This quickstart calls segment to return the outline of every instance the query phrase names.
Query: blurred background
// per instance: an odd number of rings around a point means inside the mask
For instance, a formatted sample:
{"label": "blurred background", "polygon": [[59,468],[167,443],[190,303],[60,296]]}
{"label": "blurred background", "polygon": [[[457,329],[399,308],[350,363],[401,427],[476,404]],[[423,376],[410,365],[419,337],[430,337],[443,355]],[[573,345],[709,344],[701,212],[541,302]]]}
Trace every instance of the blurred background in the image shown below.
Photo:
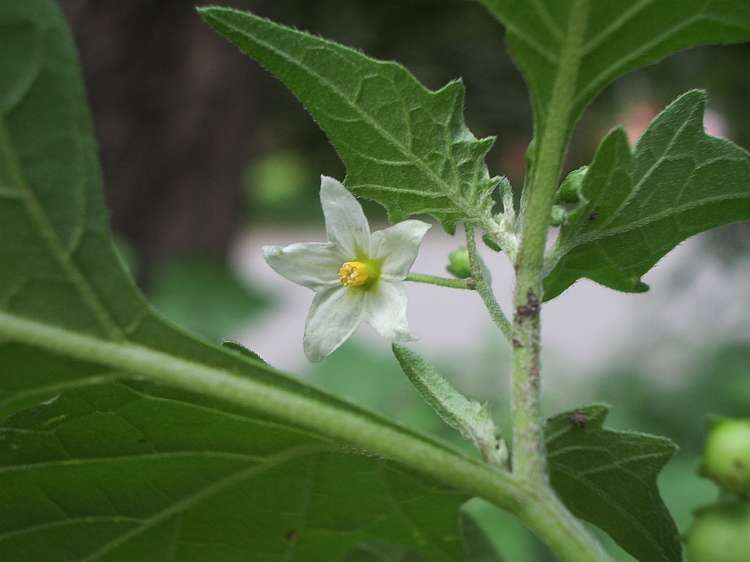
{"label": "blurred background", "polygon": [[[199,21],[191,2],[179,0],[60,0],[77,40],[100,146],[105,190],[122,251],[150,300],[168,317],[211,340],[239,340],[276,366],[295,372],[332,392],[458,443],[457,437],[432,414],[409,387],[385,344],[366,329],[322,363],[314,366],[303,358],[301,338],[311,294],[275,275],[261,259],[261,245],[325,239],[317,196],[320,173],[342,178],[345,171],[332,148],[290,92]],[[544,308],[546,410],[548,414],[597,400],[614,404],[609,425],[670,436],[682,449],[659,481],[667,502],[683,531],[694,508],[715,498],[715,488],[695,475],[706,413],[748,417],[750,405],[750,227],[735,225],[692,239],[675,250],[645,278],[653,289],[644,295],[625,295],[582,281]],[[466,121],[476,136],[498,135],[488,161],[491,173],[507,175],[516,186],[523,182],[525,149],[531,137],[531,112],[524,83],[504,50],[503,29],[476,3],[455,0],[235,0],[222,2],[345,43],[376,57],[399,60],[431,89],[461,75],[467,86]],[[692,87],[709,90],[708,131],[749,148],[750,45],[693,49],[616,82],[587,111],[577,129],[567,165],[571,169],[587,163],[607,130],[622,122],[633,142],[665,104]],[[491,403],[500,423],[507,425],[508,348],[487,319],[477,295],[425,286],[409,286],[410,322],[420,341],[415,345],[466,393]],[[477,500],[471,506],[510,562],[550,560],[544,549],[511,519]],[[413,270],[444,275],[448,252],[463,242],[433,227]],[[507,305],[511,290],[511,269],[502,256],[485,251],[499,299]],[[385,215],[377,205],[365,205],[372,222],[385,226]],[[632,560],[612,547],[622,561]]]}

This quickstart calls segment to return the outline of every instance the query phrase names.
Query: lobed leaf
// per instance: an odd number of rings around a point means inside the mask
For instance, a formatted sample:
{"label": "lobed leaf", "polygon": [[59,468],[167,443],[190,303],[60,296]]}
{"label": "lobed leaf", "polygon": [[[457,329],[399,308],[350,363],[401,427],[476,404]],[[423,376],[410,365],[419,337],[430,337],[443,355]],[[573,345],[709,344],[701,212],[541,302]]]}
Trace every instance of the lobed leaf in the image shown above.
{"label": "lobed leaf", "polygon": [[489,178],[484,159],[495,138],[476,139],[464,125],[463,114],[464,87],[460,81],[452,82],[435,92],[426,89],[402,66],[369,58],[359,52],[327,40],[280,25],[248,13],[226,8],[210,7],[199,10],[207,23],[281,80],[300,100],[329,138],[347,167],[346,186],[358,195],[377,201],[385,206],[393,223],[416,214],[432,214],[450,230],[460,221],[488,222],[493,204],[492,194],[499,180]]}
{"label": "lobed leaf", "polygon": [[682,558],[679,532],[660,496],[657,485],[658,474],[677,451],[677,447],[670,439],[634,432],[615,431],[602,427],[610,408],[602,405],[592,405],[549,418],[546,425],[546,440],[552,486],[573,514],[597,526],[609,534],[620,546],[640,562],[680,562]]}
{"label": "lobed leaf", "polygon": [[611,288],[628,292],[639,292],[649,289],[640,278],[674,247],[687,238],[703,231],[733,222],[750,219],[750,153],[729,141],[706,135],[703,128],[705,93],[698,91],[691,91],[677,99],[653,121],[632,152],[623,129],[614,129],[602,143],[582,182],[581,201],[562,228],[554,251],[547,264],[544,286],[545,299],[554,298],[579,278],[586,277]]}

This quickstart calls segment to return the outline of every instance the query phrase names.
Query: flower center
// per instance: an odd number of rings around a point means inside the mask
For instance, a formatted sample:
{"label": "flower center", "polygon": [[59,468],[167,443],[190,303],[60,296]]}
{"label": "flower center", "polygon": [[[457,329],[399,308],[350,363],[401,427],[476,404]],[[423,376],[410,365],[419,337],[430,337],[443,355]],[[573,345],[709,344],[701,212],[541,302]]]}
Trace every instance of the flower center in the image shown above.
{"label": "flower center", "polygon": [[351,261],[343,264],[339,270],[338,274],[342,285],[345,287],[357,287],[365,285],[370,277],[370,272],[367,264],[359,261]]}

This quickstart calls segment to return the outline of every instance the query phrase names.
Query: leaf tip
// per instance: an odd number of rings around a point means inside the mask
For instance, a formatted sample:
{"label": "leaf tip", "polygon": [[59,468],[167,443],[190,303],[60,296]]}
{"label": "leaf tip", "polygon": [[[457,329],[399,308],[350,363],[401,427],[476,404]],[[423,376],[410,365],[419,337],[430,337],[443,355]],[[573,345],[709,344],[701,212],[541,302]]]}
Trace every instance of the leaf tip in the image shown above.
{"label": "leaf tip", "polygon": [[214,5],[208,4],[210,5],[196,6],[195,9],[196,11],[204,20],[207,19],[221,10],[225,9],[220,6]]}

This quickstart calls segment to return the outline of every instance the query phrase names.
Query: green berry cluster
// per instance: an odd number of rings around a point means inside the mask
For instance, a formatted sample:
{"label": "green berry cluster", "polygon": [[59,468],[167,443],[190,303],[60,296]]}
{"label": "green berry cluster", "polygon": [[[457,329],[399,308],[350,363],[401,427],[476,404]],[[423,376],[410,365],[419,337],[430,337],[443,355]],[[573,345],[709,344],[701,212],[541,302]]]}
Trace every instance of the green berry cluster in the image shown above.
{"label": "green berry cluster", "polygon": [[696,511],[694,521],[686,536],[686,548],[689,562],[750,562],[750,419],[715,418],[709,421],[706,442],[700,474],[714,481],[722,489],[722,499],[717,503]]}

